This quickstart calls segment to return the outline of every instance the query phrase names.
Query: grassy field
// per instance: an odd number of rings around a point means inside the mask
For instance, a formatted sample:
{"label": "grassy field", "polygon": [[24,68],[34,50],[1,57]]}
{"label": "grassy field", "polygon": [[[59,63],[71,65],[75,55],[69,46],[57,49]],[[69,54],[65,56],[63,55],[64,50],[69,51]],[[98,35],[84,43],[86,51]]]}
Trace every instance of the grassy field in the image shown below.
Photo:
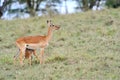
{"label": "grassy field", "polygon": [[[60,15],[52,17],[52,18],[44,16],[45,17],[38,17],[26,19],[20,20],[22,19],[20,19],[9,21],[0,20],[0,80],[119,80],[120,78],[120,8],[118,9],[113,9],[98,11],[89,11],[84,13],[80,13],[65,15]],[[18,49],[15,45],[15,40],[20,37],[34,35],[45,35],[47,32],[47,27],[46,20],[48,19],[52,19],[53,23],[60,25],[61,25],[61,29],[57,31],[54,32],[53,35],[52,39],[49,44],[49,45],[45,50],[45,63],[41,65],[42,64],[37,63],[35,58],[33,58],[32,62],[32,66],[29,66],[28,61],[29,60],[24,61],[25,65],[24,67],[20,67],[19,62],[18,60],[16,65],[13,64],[13,57],[16,53]],[[39,54],[39,50],[38,49],[37,54]]]}

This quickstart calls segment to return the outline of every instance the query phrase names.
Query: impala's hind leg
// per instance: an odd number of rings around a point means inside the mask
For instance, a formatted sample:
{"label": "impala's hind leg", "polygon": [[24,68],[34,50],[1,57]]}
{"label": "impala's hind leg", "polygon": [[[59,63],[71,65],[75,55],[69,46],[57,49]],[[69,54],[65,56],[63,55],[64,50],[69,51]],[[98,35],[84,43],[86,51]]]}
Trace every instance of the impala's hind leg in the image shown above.
{"label": "impala's hind leg", "polygon": [[21,50],[20,53],[19,57],[20,63],[20,65],[23,66],[23,54]]}
{"label": "impala's hind leg", "polygon": [[16,44],[20,50],[19,59],[20,61],[20,65],[23,66],[23,62],[25,54],[26,47],[24,42],[16,41]]}
{"label": "impala's hind leg", "polygon": [[25,54],[25,48],[21,49],[20,50],[20,56],[19,54],[20,65],[23,66],[24,65],[23,62]]}
{"label": "impala's hind leg", "polygon": [[20,53],[20,48],[17,53],[14,57],[14,66],[16,63],[16,61]]}

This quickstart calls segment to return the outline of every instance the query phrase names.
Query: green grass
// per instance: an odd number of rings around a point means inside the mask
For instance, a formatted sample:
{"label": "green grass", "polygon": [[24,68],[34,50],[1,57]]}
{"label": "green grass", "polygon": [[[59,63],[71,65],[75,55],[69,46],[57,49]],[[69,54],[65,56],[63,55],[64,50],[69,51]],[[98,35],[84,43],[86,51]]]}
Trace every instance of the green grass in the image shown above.
{"label": "green grass", "polygon": [[[10,21],[4,20],[0,20],[0,80],[119,80],[120,78],[119,73],[120,75],[120,8],[116,9],[112,9],[99,11],[89,11],[84,13],[80,13],[65,15],[61,15],[55,16],[51,18],[46,16],[42,17],[37,17],[26,19],[18,19]],[[20,67],[19,62],[18,60],[16,65],[13,64],[13,56],[17,53],[17,49],[15,45],[15,40],[20,37],[33,35],[45,35],[47,32],[47,27],[46,20],[48,19],[52,19],[53,23],[60,25],[61,25],[61,29],[57,31],[54,32],[53,35],[52,39],[49,44],[49,45],[45,50],[45,63],[41,65],[34,58],[32,62],[32,66],[29,66],[27,60],[24,61],[25,65],[24,67]],[[37,50],[37,54],[39,54],[39,50]]]}

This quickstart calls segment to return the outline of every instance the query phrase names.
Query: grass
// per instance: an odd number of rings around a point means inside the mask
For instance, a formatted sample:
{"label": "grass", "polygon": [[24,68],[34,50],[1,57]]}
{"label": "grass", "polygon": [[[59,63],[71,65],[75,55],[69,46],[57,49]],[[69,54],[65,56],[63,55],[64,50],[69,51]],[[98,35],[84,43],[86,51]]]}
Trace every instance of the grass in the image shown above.
{"label": "grass", "polygon": [[[55,16],[51,18],[45,16],[41,17],[37,17],[26,19],[18,19],[10,21],[2,20],[0,20],[0,80],[119,80],[120,78],[119,73],[120,75],[120,34],[120,8],[116,9],[112,9],[99,11],[89,11],[84,13],[80,13],[65,15],[61,15]],[[32,62],[34,64],[30,67],[27,60],[25,60],[25,64],[24,68],[19,66],[19,62],[18,60],[16,65],[13,64],[13,56],[17,53],[17,49],[15,45],[15,40],[20,37],[24,36],[35,35],[44,35],[47,33],[46,20],[48,19],[52,19],[52,21],[56,24],[61,25],[61,29],[59,31],[55,31],[53,34],[52,40],[50,41],[49,45],[45,50],[45,63],[42,65],[35,61],[35,57]],[[37,54],[39,54],[39,50],[38,49]]]}

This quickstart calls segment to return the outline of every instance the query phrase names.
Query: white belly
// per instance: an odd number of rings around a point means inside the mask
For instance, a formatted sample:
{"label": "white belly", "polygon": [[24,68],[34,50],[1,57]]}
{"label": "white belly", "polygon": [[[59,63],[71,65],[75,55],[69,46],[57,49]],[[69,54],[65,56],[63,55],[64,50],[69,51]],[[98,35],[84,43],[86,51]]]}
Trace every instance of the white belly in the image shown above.
{"label": "white belly", "polygon": [[44,44],[28,44],[24,45],[27,47],[25,48],[32,49],[36,49],[41,47],[45,47],[48,46],[48,43]]}
{"label": "white belly", "polygon": [[40,45],[38,44],[26,44],[26,48],[31,49],[36,49],[40,47]]}

